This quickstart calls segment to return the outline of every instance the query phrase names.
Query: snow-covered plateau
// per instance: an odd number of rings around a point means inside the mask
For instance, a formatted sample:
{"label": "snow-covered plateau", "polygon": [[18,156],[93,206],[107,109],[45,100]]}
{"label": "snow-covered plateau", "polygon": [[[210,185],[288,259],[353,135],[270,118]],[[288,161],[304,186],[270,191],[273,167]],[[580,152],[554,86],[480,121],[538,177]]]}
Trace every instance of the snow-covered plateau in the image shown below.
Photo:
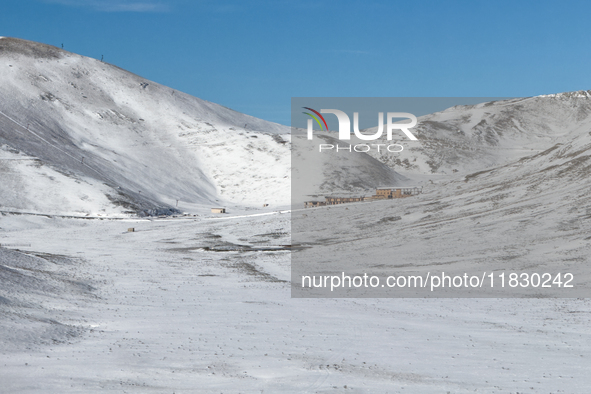
{"label": "snow-covered plateau", "polygon": [[[305,209],[291,204],[292,165],[290,128],[257,119],[154,83],[111,65],[42,44],[2,37],[0,46],[0,393],[588,393],[591,385],[591,304],[588,298],[406,298],[291,298],[292,256],[321,255],[339,259],[378,246],[397,254],[391,266],[376,265],[369,268],[384,271],[406,267],[540,269],[565,267],[584,277],[590,254],[591,207],[589,177],[591,154],[591,107],[587,91],[455,107],[420,118],[416,134],[422,142],[404,149],[404,156],[359,155],[335,176],[335,168],[344,168],[345,162],[319,161],[309,193],[356,192],[387,182],[411,182],[424,188],[418,197]],[[228,214],[211,214],[210,207],[227,207]],[[305,216],[305,229],[291,221]],[[364,170],[372,175],[360,183]],[[306,247],[295,248],[295,238]]]}

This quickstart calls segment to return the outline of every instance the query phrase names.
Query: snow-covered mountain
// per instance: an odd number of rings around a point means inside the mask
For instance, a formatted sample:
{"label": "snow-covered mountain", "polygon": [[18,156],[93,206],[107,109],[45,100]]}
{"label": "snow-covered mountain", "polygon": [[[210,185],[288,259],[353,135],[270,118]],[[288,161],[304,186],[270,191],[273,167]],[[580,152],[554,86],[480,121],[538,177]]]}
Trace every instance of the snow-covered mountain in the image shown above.
{"label": "snow-covered mountain", "polygon": [[[410,174],[441,174],[468,173],[492,168],[543,151],[556,143],[569,138],[572,132],[576,134],[581,123],[587,120],[591,111],[591,91],[580,91],[552,95],[487,102],[475,105],[464,105],[452,107],[443,111],[419,117],[417,126],[412,130],[419,140],[415,141],[402,140],[396,141],[405,147],[404,151],[396,155],[371,151],[369,153],[395,170]],[[375,134],[376,127],[367,131]]]}
{"label": "snow-covered mountain", "polygon": [[178,199],[183,210],[219,202],[242,204],[289,204],[289,128],[249,116],[177,91],[97,60],[73,54],[51,46],[12,38],[1,38],[0,43],[0,161],[0,205],[6,209],[47,213],[94,214],[174,208]]}

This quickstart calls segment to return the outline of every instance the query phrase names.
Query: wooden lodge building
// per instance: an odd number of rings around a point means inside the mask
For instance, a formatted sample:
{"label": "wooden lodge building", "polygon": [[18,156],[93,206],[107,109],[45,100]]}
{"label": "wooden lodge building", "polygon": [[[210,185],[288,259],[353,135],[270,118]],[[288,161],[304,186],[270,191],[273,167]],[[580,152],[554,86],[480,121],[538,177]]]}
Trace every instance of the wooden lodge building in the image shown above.
{"label": "wooden lodge building", "polygon": [[360,202],[365,200],[365,197],[338,197],[328,196],[324,198],[326,199],[325,205],[335,205],[354,202]]}
{"label": "wooden lodge building", "polygon": [[420,194],[421,190],[417,187],[410,188],[394,188],[396,189],[388,188],[376,188],[376,194],[371,197],[374,199],[383,199],[402,198]]}
{"label": "wooden lodge building", "polygon": [[305,201],[305,208],[317,207],[321,206],[334,205],[356,202],[371,201],[387,199],[402,198],[416,196],[422,192],[422,188],[415,187],[407,188],[399,188],[381,187],[376,189],[376,193],[371,196],[342,197],[340,196],[326,196],[324,201]]}
{"label": "wooden lodge building", "polygon": [[306,201],[305,204],[305,208],[317,207],[321,206],[325,206],[326,204],[326,202],[322,201]]}

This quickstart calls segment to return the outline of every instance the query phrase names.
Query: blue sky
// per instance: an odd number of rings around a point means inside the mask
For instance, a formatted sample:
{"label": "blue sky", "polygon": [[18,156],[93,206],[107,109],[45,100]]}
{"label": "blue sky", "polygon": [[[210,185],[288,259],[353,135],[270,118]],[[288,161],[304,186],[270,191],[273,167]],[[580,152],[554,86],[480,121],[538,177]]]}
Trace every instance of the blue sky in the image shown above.
{"label": "blue sky", "polygon": [[380,1],[301,1],[81,0],[7,0],[0,7],[0,35],[16,37],[47,43],[84,55],[104,60],[154,81],[257,117],[285,124],[290,123],[290,101],[292,96],[419,97],[454,96],[527,96],[591,88],[589,17],[591,13],[591,2],[585,1]]}

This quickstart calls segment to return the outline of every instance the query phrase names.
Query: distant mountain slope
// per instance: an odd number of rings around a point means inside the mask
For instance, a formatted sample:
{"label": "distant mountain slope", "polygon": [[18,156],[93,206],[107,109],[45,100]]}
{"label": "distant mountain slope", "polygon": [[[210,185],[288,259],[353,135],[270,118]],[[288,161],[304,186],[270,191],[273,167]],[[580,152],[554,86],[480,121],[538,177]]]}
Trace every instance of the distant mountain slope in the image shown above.
{"label": "distant mountain slope", "polygon": [[[405,150],[398,155],[369,153],[395,170],[424,174],[443,173],[450,174],[455,172],[468,173],[498,166],[546,149],[573,132],[588,118],[591,111],[591,91],[580,91],[553,95],[488,102],[475,105],[456,106],[443,111],[419,117],[417,125],[413,132],[420,141],[409,141],[405,139],[398,142],[405,146]],[[367,132],[376,132],[374,127]]]}

